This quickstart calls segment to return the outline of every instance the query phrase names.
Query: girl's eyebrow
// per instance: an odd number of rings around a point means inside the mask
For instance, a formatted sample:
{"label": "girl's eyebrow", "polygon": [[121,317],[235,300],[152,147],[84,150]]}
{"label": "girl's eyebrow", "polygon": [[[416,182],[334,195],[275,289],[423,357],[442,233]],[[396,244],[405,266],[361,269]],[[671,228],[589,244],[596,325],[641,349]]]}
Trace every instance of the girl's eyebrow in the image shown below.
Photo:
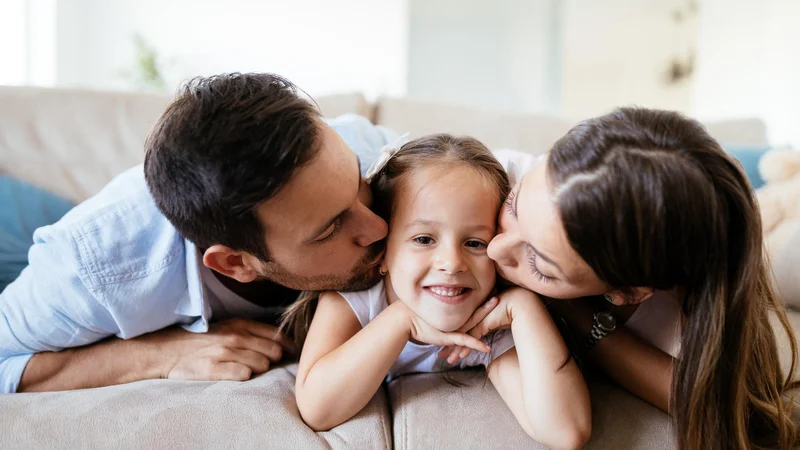
{"label": "girl's eyebrow", "polygon": [[428,220],[422,219],[418,219],[405,226],[405,230],[416,226],[433,226],[440,225],[441,223],[437,221]]}
{"label": "girl's eyebrow", "polygon": [[[430,220],[422,219],[417,219],[403,228],[406,230],[419,226],[426,227],[435,227],[441,225],[441,222]],[[484,231],[491,232],[495,231],[493,228],[487,225],[475,225],[468,228],[468,231],[471,232]]]}

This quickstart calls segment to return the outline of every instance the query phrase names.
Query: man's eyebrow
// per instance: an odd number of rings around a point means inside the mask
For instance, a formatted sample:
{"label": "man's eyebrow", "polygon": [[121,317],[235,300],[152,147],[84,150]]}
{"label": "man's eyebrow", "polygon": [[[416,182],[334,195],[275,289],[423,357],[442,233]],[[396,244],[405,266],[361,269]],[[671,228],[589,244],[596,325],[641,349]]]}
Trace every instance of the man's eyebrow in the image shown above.
{"label": "man's eyebrow", "polygon": [[[323,225],[314,230],[308,239],[306,239],[306,243],[316,240],[317,237],[332,226],[335,223],[349,210],[351,206],[349,206],[342,210],[337,214],[330,220]],[[356,197],[360,191],[361,185],[361,178],[360,171],[361,163],[360,158],[356,154],[357,163],[359,167],[358,189],[356,191]]]}

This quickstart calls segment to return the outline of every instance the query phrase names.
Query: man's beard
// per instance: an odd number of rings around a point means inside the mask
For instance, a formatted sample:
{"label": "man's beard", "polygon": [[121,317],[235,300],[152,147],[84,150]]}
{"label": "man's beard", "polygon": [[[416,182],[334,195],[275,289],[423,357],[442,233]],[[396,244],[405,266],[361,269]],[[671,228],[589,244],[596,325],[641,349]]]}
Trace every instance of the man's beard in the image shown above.
{"label": "man's beard", "polygon": [[274,262],[262,265],[262,272],[263,276],[273,282],[291,289],[303,291],[337,291],[348,292],[364,290],[371,288],[382,278],[379,272],[380,264],[369,266],[384,249],[384,242],[379,242],[370,246],[364,257],[356,264],[355,268],[345,274],[307,276],[300,274],[291,273],[278,263]]}

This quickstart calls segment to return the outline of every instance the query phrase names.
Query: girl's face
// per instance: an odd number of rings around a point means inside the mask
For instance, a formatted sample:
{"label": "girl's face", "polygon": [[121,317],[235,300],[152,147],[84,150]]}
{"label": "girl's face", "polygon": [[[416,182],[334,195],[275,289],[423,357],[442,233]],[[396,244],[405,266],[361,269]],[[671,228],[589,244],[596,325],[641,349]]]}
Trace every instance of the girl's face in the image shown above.
{"label": "girl's face", "polygon": [[416,314],[431,325],[443,331],[454,331],[463,325],[479,305],[485,301],[493,288],[496,276],[494,263],[487,255],[487,246],[495,233],[498,208],[497,191],[483,175],[468,167],[458,166],[452,169],[441,167],[417,171],[409,175],[398,189],[390,222],[384,266],[388,271],[386,282],[389,301],[402,300]]}
{"label": "girl's face", "polygon": [[510,282],[551,298],[568,299],[604,293],[608,288],[572,247],[567,237],[556,206],[552,198],[546,175],[546,163],[540,163],[523,176],[514,188],[500,211],[498,233],[489,245],[488,254],[496,263],[499,274]]}

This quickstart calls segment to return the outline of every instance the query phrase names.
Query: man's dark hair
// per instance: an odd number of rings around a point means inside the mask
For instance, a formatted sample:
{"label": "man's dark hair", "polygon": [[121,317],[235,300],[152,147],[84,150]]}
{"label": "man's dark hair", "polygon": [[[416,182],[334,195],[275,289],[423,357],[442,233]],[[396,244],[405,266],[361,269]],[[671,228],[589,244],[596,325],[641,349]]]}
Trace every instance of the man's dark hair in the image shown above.
{"label": "man's dark hair", "polygon": [[146,182],[157,206],[183,237],[190,239],[200,250],[218,244],[250,253],[265,261],[269,259],[263,227],[256,214],[256,207],[277,194],[289,181],[297,169],[310,162],[317,154],[319,136],[318,111],[312,103],[299,96],[297,87],[286,79],[273,74],[257,73],[244,74],[233,73],[192,79],[185,84],[157,122],[147,140],[144,167]]}

